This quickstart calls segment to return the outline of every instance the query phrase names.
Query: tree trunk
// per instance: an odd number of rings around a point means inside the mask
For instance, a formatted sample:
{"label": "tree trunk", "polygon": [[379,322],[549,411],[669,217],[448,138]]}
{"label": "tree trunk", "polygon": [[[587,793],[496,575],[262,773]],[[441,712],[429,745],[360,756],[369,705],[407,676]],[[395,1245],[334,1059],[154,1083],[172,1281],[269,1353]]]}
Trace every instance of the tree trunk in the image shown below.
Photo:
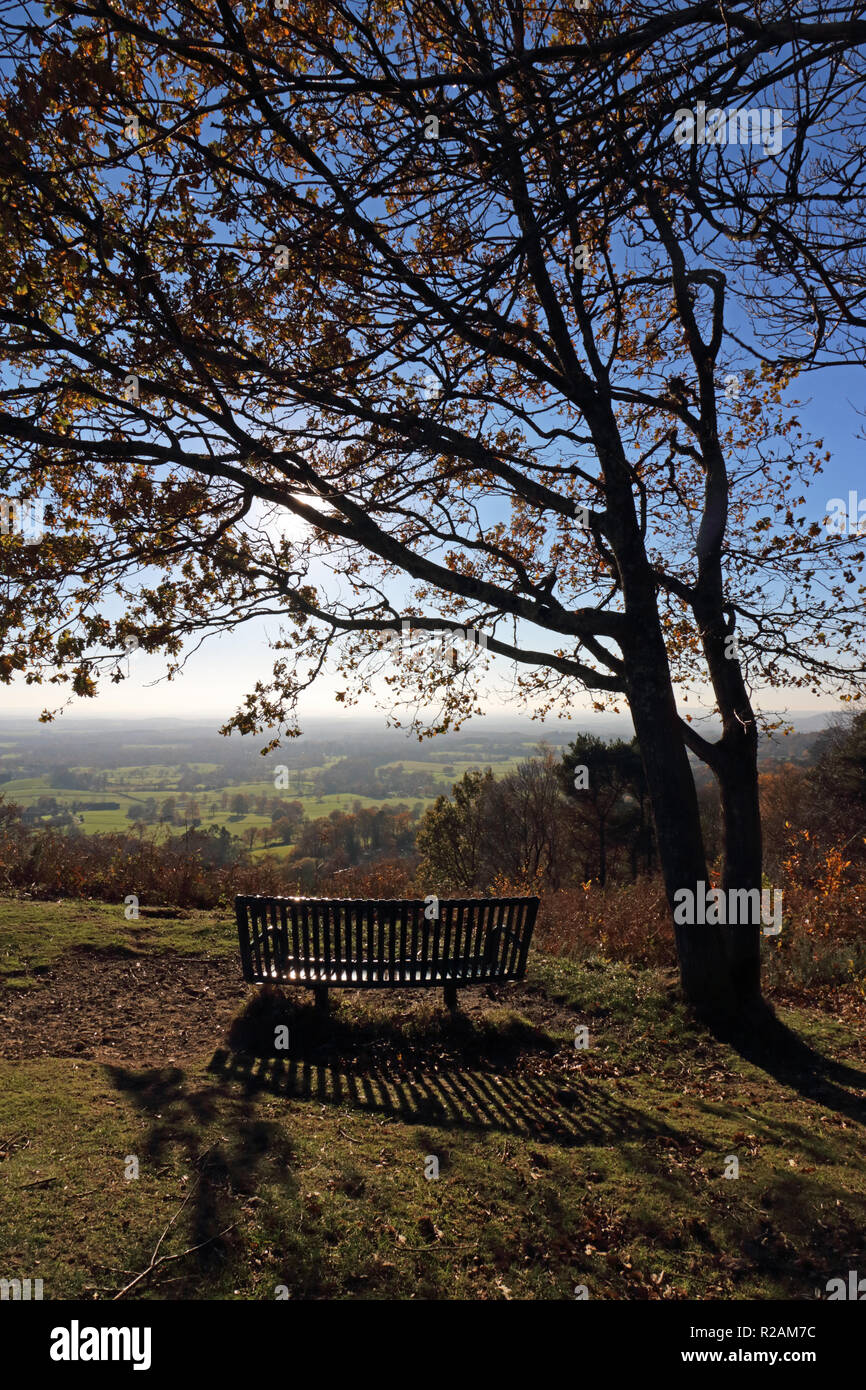
{"label": "tree trunk", "polygon": [[[622,645],[624,681],[644,768],[661,869],[671,910],[684,995],[703,1017],[725,1024],[755,1015],[761,1002],[757,928],[736,928],[706,923],[698,903],[709,887],[698,800],[686,744],[687,735],[678,714],[656,592],[657,585],[636,520],[631,477],[619,447],[615,421],[609,420],[599,429],[606,493],[604,535],[611,547],[621,579],[628,634]],[[722,579],[721,550],[727,518],[727,476],[717,438],[708,425],[702,442],[707,477],[705,506],[697,539],[699,576],[692,604],[723,722],[723,740],[714,746],[698,740],[725,789],[727,801],[725,887],[749,888],[755,875],[760,888],[760,829],[757,806],[756,729],[739,665],[728,657],[729,628]],[[677,893],[686,889],[696,910],[691,923],[676,922]],[[711,369],[704,361],[702,391],[707,398],[712,392]],[[692,314],[684,280],[677,292],[687,318]]]}
{"label": "tree trunk", "polygon": [[[635,653],[637,674],[629,691],[629,702],[645,773],[661,869],[672,916],[678,890],[687,889],[696,896],[708,880],[695,783],[679,723],[662,635],[645,628],[639,638],[641,653]],[[689,1002],[706,1018],[730,1016],[737,1011],[736,989],[730,971],[721,930],[718,926],[673,923],[683,991]]]}
{"label": "tree trunk", "polygon": [[[728,647],[729,633],[723,606],[720,567],[709,566],[705,585],[710,597],[703,595],[694,610],[703,635],[703,645],[723,727],[722,739],[713,745],[707,760],[718,781],[721,802],[723,864],[721,885],[731,916],[732,891],[761,892],[762,882],[762,839],[757,758],[758,739],[757,724],[738,657]],[[756,1021],[769,1012],[761,994],[761,919],[758,911],[757,920],[726,924],[722,929],[729,976],[738,1002],[738,1012],[744,1021]]]}
{"label": "tree trunk", "polygon": [[[723,818],[723,890],[739,889],[760,891],[762,886],[762,844],[756,750],[754,746],[732,749],[727,752],[718,774]],[[760,981],[761,965],[760,955],[761,925],[760,921],[728,925],[722,929],[731,980],[744,1014],[764,1010]]]}

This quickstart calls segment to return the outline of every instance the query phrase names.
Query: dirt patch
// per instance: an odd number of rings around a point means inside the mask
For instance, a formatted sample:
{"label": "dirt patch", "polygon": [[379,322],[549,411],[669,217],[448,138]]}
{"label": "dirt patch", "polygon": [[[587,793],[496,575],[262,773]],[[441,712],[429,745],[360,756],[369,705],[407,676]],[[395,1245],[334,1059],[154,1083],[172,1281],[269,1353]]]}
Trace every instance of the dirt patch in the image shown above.
{"label": "dirt patch", "polygon": [[[0,1057],[17,1060],[44,1056],[77,1058],[145,1067],[179,1065],[211,1054],[221,1043],[243,1047],[248,1040],[239,1036],[238,1024],[251,1009],[254,1017],[262,1007],[260,991],[245,984],[234,959],[170,954],[134,957],[124,952],[69,951],[29,990],[0,993]],[[286,990],[284,1004],[299,1022],[297,1010],[312,1031],[312,1042],[327,1041],[332,1049],[339,1038],[350,1051],[370,1046],[388,1051],[398,1044],[405,1051],[401,1033],[421,1004],[442,1003],[439,990],[331,991],[331,1001],[363,997],[371,1015],[364,1021],[314,1020],[306,990]],[[547,1031],[568,1026],[574,1015],[552,1003],[531,986],[513,985],[472,988],[460,991],[460,1008],[466,1043],[493,1004],[520,1010],[535,1029]],[[533,1041],[515,1034],[514,1045],[520,1050]],[[273,1040],[273,1023],[268,1015],[267,1031]]]}
{"label": "dirt patch", "polygon": [[173,955],[131,957],[125,953],[75,951],[66,953],[31,989],[0,994],[0,1056],[11,1060],[45,1056],[82,1058],[110,1062],[133,1062],[138,1066],[169,1065],[200,1055],[218,1043],[249,993],[236,963],[213,958]]}

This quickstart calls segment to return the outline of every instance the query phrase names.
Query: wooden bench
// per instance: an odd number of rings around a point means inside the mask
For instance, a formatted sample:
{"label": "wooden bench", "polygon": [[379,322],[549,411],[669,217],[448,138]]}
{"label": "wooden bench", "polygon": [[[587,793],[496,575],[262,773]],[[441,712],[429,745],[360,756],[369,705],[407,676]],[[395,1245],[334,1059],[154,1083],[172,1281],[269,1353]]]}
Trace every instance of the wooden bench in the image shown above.
{"label": "wooden bench", "polygon": [[474,984],[523,978],[539,902],[537,897],[436,900],[369,900],[250,896],[237,896],[235,901],[243,976],[248,982],[294,984],[313,988],[318,1009],[327,1010],[329,987],[358,988],[387,988],[442,987],[448,1008],[456,1009],[458,988]]}

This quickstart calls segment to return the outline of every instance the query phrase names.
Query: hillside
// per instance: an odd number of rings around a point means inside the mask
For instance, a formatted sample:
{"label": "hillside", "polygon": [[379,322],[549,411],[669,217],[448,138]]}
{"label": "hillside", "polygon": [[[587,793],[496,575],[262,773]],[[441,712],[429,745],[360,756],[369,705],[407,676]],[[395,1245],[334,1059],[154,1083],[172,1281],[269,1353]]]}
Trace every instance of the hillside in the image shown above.
{"label": "hillside", "polygon": [[[317,1020],[300,992],[272,1000],[242,983],[229,913],[153,911],[130,923],[116,906],[83,902],[38,903],[0,900],[0,1240],[5,1266],[44,1278],[46,1297],[223,1298],[557,1298],[631,1299],[822,1298],[828,1280],[866,1263],[866,1186],[859,1145],[866,1093],[862,994],[837,986],[775,995],[782,1019],[804,1042],[780,1033],[764,1046],[714,1040],[691,1024],[674,1001],[671,972],[630,967],[594,953],[576,961],[533,953],[526,984],[464,991],[463,1012],[452,1021],[436,999],[406,992],[336,995],[332,1020]],[[276,1054],[274,1027],[288,1023],[290,1047]],[[577,1026],[589,1028],[589,1050],[575,1050]],[[739,1178],[723,1177],[731,1155],[739,1159]],[[439,1178],[425,1179],[431,1157],[438,1159]]]}

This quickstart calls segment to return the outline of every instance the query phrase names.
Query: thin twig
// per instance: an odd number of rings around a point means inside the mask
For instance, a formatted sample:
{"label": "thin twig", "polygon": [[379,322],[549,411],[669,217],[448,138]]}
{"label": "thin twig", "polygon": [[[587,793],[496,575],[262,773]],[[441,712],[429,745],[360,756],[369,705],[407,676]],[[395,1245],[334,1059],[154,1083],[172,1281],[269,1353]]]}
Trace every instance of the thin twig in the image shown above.
{"label": "thin twig", "polygon": [[[175,1224],[201,1184],[201,1173],[179,1207],[167,1224],[159,1238],[150,1259],[149,1265],[113,1297],[112,1302],[121,1298],[140,1282],[162,1265],[181,1259],[220,1238],[239,1225],[237,1221],[223,1231],[177,1254],[159,1256],[159,1250],[168,1233]],[[203,1162],[211,1151],[211,1147],[200,1157],[199,1162]]]}
{"label": "thin twig", "polygon": [[173,1255],[164,1255],[155,1260],[152,1258],[151,1264],[113,1297],[112,1301],[118,1301],[135,1286],[161,1266],[181,1259],[192,1253],[201,1249],[235,1229],[240,1222],[236,1222],[217,1234],[183,1251]]}

